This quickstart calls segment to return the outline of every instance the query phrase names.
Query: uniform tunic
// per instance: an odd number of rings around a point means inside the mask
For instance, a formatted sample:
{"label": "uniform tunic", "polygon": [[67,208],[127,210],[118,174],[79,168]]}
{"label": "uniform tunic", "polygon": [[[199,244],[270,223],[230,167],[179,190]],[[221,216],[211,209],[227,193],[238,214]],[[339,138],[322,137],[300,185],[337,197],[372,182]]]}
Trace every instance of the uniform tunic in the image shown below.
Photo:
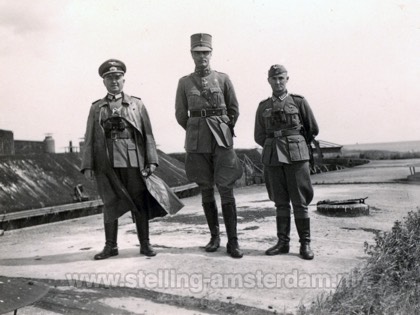
{"label": "uniform tunic", "polygon": [[293,206],[295,217],[304,218],[308,216],[307,209],[313,197],[313,190],[310,178],[308,142],[312,140],[319,132],[317,123],[308,102],[302,96],[286,94],[279,98],[273,96],[261,102],[258,107],[256,114],[254,136],[256,142],[263,147],[262,158],[267,189],[270,199],[274,201],[277,209],[277,216],[289,217],[291,212],[290,201]]}
{"label": "uniform tunic", "polygon": [[[175,114],[178,122],[186,131],[185,148],[187,153],[186,162],[186,173],[188,178],[204,188],[211,188],[216,182],[217,186],[232,188],[235,181],[242,176],[242,169],[233,147],[233,136],[228,125],[234,126],[239,115],[238,103],[232,83],[226,74],[210,70],[203,76],[193,73],[180,79],[176,94]],[[212,116],[207,114],[206,110],[217,110],[223,114]],[[190,113],[203,113],[198,118]]]}
{"label": "uniform tunic", "polygon": [[[104,203],[104,221],[108,223],[113,221],[128,211],[147,210],[148,218],[174,213],[182,208],[182,204],[170,189],[163,183],[159,182],[158,192],[151,189],[151,184],[141,176],[141,171],[148,164],[158,164],[158,157],[154,138],[148,114],[143,102],[138,98],[122,93],[121,106],[110,101],[105,97],[92,104],[88,118],[82,155],[81,173],[90,168],[94,172],[99,194]],[[147,189],[149,193],[144,200],[144,193]],[[113,113],[113,109],[118,109],[118,113]],[[114,121],[113,116],[120,117]]]}

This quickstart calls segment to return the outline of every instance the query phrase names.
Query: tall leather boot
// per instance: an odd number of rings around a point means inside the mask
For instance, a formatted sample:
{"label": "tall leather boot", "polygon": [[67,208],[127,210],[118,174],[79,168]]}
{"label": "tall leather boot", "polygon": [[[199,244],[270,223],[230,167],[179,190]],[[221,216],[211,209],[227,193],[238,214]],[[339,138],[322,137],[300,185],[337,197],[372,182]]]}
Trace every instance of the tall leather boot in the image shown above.
{"label": "tall leather boot", "polygon": [[146,215],[141,215],[137,213],[133,213],[135,220],[138,238],[140,243],[140,254],[143,254],[149,257],[156,256],[156,253],[150,243],[149,236],[149,221]]}
{"label": "tall leather boot", "polygon": [[308,218],[295,218],[295,222],[296,226],[298,232],[301,245],[300,246],[300,251],[299,253],[301,257],[302,258],[306,260],[310,260],[314,258],[314,254],[310,247],[310,219]]}
{"label": "tall leather boot", "polygon": [[109,223],[105,223],[104,226],[105,234],[105,238],[106,240],[104,249],[99,253],[94,256],[95,261],[96,260],[100,260],[108,258],[112,256],[114,256],[118,255],[117,239],[118,229],[118,220]]}
{"label": "tall leather boot", "polygon": [[205,215],[209,228],[211,234],[211,238],[208,244],[204,247],[206,252],[215,252],[220,246],[220,231],[218,219],[218,211],[217,207],[216,202],[206,202],[208,203],[203,203],[203,207]]}
{"label": "tall leather boot", "polygon": [[222,211],[226,230],[228,238],[227,249],[227,253],[233,258],[242,258],[243,254],[239,247],[237,235],[237,221],[236,204],[222,204]]}
{"label": "tall leather boot", "polygon": [[265,254],[268,255],[276,255],[280,254],[289,253],[289,248],[290,248],[289,244],[290,240],[290,232],[291,218],[289,217],[281,217],[277,216],[276,218],[277,232],[278,240],[277,244],[273,246],[266,250]]}

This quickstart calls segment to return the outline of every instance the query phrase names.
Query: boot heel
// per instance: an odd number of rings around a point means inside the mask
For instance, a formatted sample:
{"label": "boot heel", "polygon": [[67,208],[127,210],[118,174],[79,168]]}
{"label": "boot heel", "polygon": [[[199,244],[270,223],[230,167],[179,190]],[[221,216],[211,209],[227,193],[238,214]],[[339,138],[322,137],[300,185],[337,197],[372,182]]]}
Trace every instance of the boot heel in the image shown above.
{"label": "boot heel", "polygon": [[314,254],[309,245],[311,241],[310,224],[310,219],[308,218],[297,218],[299,219],[295,219],[295,221],[299,236],[300,240],[299,240],[301,244],[299,253],[301,258],[307,260],[311,260],[314,258]]}
{"label": "boot heel", "polygon": [[119,254],[118,252],[118,248],[116,247],[112,248],[106,245],[102,251],[94,256],[94,260],[101,260],[106,259],[113,256],[117,256]]}
{"label": "boot heel", "polygon": [[149,242],[144,242],[142,245],[141,243],[140,254],[150,257],[156,256],[157,253],[155,252],[153,248]]}
{"label": "boot heel", "polygon": [[239,246],[236,240],[236,244],[234,241],[233,244],[229,243],[228,243],[226,247],[227,249],[227,253],[233,258],[242,258],[243,256],[243,254],[239,247]]}
{"label": "boot heel", "polygon": [[270,256],[289,253],[290,248],[289,244],[285,244],[285,243],[279,241],[277,244],[270,248],[266,250],[265,254]]}
{"label": "boot heel", "polygon": [[217,250],[220,246],[220,237],[218,236],[212,236],[210,241],[205,247],[205,251],[208,252],[213,252],[217,251]]}

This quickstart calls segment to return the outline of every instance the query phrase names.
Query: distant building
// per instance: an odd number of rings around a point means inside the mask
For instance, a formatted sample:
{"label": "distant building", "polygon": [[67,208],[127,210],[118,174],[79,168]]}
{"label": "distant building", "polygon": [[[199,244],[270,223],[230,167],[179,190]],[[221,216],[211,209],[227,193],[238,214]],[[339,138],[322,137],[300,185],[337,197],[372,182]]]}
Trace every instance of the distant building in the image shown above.
{"label": "distant building", "polygon": [[[334,158],[341,157],[342,155],[342,151],[341,151],[343,146],[338,144],[333,143],[322,140],[318,140],[319,146],[322,154],[322,158]],[[314,144],[312,143],[311,142],[312,149],[313,147],[314,154],[317,154],[317,150]]]}
{"label": "distant building", "polygon": [[4,130],[0,130],[0,155],[12,155],[15,153],[14,142],[13,133],[12,131]]}
{"label": "distant building", "polygon": [[16,140],[14,140],[14,136],[12,131],[0,130],[0,155],[15,155],[43,153],[55,153],[55,142],[51,134],[47,134],[43,141]]}

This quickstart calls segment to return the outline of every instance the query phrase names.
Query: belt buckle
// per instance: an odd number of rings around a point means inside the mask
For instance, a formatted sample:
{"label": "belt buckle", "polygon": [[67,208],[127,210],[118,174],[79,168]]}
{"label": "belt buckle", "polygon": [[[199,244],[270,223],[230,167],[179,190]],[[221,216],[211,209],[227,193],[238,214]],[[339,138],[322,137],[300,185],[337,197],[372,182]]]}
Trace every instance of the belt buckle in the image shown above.
{"label": "belt buckle", "polygon": [[201,109],[200,113],[201,115],[201,117],[206,117],[207,116],[206,109]]}
{"label": "belt buckle", "polygon": [[277,137],[282,137],[283,135],[282,130],[276,130],[278,131],[274,131],[274,136]]}
{"label": "belt buckle", "polygon": [[117,140],[119,138],[118,135],[119,133],[117,131],[113,131],[112,129],[111,134],[111,139],[113,140]]}

